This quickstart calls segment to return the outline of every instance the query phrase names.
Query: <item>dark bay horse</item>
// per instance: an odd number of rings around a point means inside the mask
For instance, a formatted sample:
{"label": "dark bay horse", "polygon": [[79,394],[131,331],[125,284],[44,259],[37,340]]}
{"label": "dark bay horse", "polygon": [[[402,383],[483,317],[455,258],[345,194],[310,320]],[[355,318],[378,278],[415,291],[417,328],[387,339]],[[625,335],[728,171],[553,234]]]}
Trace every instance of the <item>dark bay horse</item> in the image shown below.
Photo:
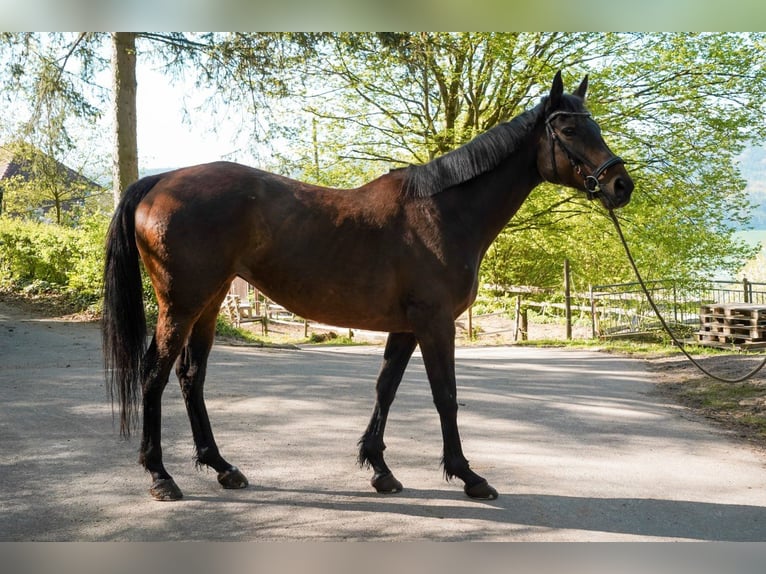
{"label": "dark bay horse", "polygon": [[[223,458],[216,445],[203,398],[203,384],[220,306],[234,277],[240,276],[297,315],[334,325],[389,332],[376,388],[377,398],[369,424],[359,443],[359,462],[373,468],[372,486],[380,493],[398,492],[403,488],[384,461],[384,431],[390,407],[412,353],[419,344],[443,434],[443,466],[446,478],[459,477],[469,498],[495,499],[498,492],[471,469],[462,451],[458,427],[454,355],[455,319],[472,304],[477,292],[479,265],[488,247],[538,183],[547,181],[581,190],[610,210],[627,204],[634,185],[621,160],[610,151],[584,104],[587,76],[573,94],[564,94],[560,72],[539,105],[484,133],[467,144],[424,165],[395,170],[354,190],[326,189],[233,163],[215,162],[143,178],[126,190],[115,212],[107,237],[103,326],[103,342],[109,388],[119,403],[121,432],[127,436],[137,421],[140,402],[143,416],[139,461],[152,476],[151,496],[159,500],[181,499],[181,492],[163,465],[161,446],[161,397],[174,365],[191,423],[198,464],[213,467],[223,488],[242,488],[249,484],[243,473]],[[147,347],[139,258],[143,262],[157,296],[159,311],[155,333]]]}

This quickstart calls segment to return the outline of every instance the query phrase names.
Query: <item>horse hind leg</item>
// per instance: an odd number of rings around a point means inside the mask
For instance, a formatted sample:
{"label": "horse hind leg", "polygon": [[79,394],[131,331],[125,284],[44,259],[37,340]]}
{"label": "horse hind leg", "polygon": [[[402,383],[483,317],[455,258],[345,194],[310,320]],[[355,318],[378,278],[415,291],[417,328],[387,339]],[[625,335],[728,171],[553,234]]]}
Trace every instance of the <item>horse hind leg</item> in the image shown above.
{"label": "horse hind leg", "polygon": [[216,321],[219,310],[220,303],[217,299],[206,308],[195,324],[177,363],[176,372],[181,388],[190,422],[195,445],[197,466],[211,466],[218,474],[217,479],[222,488],[233,489],[248,487],[248,480],[238,468],[228,462],[221,456],[212,431],[204,399],[203,390],[208,358],[214,338]]}
{"label": "horse hind leg", "polygon": [[161,404],[162,394],[167,383],[172,366],[182,347],[186,332],[177,321],[171,320],[161,309],[155,334],[144,358],[144,370],[142,378],[142,399],[143,419],[141,444],[139,452],[139,461],[150,474],[153,482],[149,492],[154,499],[164,501],[182,499],[182,493],[163,464],[161,442]]}
{"label": "horse hind leg", "polygon": [[386,448],[383,439],[387,419],[389,411],[409,360],[417,344],[415,337],[409,333],[391,333],[388,338],[384,354],[384,361],[376,385],[376,401],[372,416],[365,432],[359,442],[359,461],[362,466],[371,466],[374,472],[371,483],[378,493],[393,493],[402,491],[402,484],[396,479],[384,460],[383,452]]}

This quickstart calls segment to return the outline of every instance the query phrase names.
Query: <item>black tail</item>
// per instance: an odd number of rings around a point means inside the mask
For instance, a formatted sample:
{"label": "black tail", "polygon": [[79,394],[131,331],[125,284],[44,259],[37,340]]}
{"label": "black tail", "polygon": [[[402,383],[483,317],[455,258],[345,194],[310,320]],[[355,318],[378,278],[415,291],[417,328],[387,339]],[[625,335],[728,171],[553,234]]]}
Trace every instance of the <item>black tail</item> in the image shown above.
{"label": "black tail", "polygon": [[135,212],[139,203],[159,180],[161,176],[150,176],[133,183],[124,193],[116,209],[107,234],[104,273],[104,298],[102,324],[102,334],[104,361],[108,389],[113,405],[116,394],[119,403],[120,417],[120,431],[123,436],[130,436],[131,427],[136,425],[143,357],[146,349],[146,320],[143,299],[143,292],[138,250],[135,237]]}

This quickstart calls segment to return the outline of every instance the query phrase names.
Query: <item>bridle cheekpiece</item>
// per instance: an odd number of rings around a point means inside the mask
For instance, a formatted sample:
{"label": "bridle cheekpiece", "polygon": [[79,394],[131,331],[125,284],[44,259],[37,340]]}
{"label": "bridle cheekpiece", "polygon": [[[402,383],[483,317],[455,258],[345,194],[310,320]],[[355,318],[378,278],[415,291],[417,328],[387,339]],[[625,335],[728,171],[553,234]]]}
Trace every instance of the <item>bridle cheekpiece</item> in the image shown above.
{"label": "bridle cheekpiece", "polygon": [[598,193],[602,193],[600,178],[610,167],[619,164],[624,164],[624,160],[618,156],[613,156],[600,165],[588,175],[584,175],[582,168],[584,164],[593,165],[585,159],[577,156],[562,140],[551,124],[552,120],[560,116],[574,116],[591,117],[590,112],[556,111],[547,116],[545,120],[546,129],[550,140],[551,162],[556,180],[560,181],[555,159],[555,145],[557,143],[567,156],[576,173],[583,178],[584,190],[589,200],[596,199]]}

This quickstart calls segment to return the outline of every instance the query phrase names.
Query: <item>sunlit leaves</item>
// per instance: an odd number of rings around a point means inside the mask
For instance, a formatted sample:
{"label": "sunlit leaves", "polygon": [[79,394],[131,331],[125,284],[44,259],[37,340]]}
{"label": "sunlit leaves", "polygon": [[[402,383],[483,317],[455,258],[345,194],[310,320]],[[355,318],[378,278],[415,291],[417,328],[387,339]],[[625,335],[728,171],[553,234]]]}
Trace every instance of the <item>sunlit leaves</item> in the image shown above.
{"label": "sunlit leaves", "polygon": [[[535,104],[547,91],[554,73],[561,68],[568,89],[574,88],[585,73],[590,74],[588,103],[610,147],[625,159],[637,185],[631,203],[620,214],[640,267],[655,276],[684,276],[736,271],[752,251],[736,241],[733,231],[747,226],[752,210],[737,160],[748,146],[761,144],[766,136],[766,42],[764,34],[616,33],[412,33],[253,34],[249,33],[140,33],[138,50],[173,73],[193,78],[199,87],[214,88],[209,110],[225,120],[232,110],[253,121],[241,123],[259,144],[273,143],[273,161],[264,167],[328,185],[348,188],[396,166],[430,160]],[[631,272],[602,209],[573,191],[546,185],[536,190],[486,255],[484,278],[493,283],[558,284],[562,259],[569,258],[576,281],[597,283],[631,279]],[[5,35],[0,36],[2,77],[9,89],[0,93],[7,101],[20,85],[40,104],[38,118],[48,118],[68,146],[66,124],[73,117],[88,118],[102,108],[83,85],[101,65],[94,35]]]}
{"label": "sunlit leaves", "polygon": [[[343,157],[360,167],[382,162],[384,166],[426,161],[461,144],[477,134],[533,105],[546,91],[553,73],[562,67],[570,90],[586,72],[591,76],[589,103],[610,147],[625,158],[637,184],[632,204],[621,213],[637,258],[650,275],[683,276],[734,271],[753,251],[735,240],[733,230],[746,226],[752,210],[736,160],[746,145],[756,144],[764,137],[764,43],[761,35],[727,34],[581,34],[401,33],[397,34],[337,34],[321,49],[322,57],[309,65],[302,95],[312,104],[308,108],[335,145],[321,148],[334,154],[336,166]],[[570,258],[574,272],[590,283],[630,279],[631,272],[603,212],[574,193],[546,186],[535,192],[489,251],[483,271],[491,283],[558,283],[562,258]],[[310,90],[319,80],[327,101],[312,100]]]}

